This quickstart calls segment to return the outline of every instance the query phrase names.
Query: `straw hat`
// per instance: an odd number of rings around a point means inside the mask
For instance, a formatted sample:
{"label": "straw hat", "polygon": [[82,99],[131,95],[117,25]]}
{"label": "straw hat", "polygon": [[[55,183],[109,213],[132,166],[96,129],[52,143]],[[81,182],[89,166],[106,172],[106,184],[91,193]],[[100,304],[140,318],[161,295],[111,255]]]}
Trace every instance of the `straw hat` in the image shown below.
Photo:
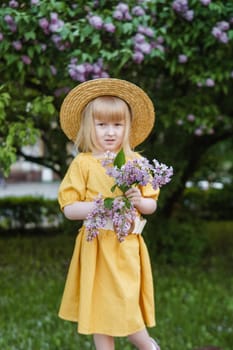
{"label": "straw hat", "polygon": [[90,101],[96,97],[109,95],[118,97],[124,100],[130,107],[132,115],[132,120],[130,136],[130,143],[131,147],[135,147],[144,141],[152,130],[154,124],[155,116],[154,108],[152,102],[146,93],[140,88],[134,84],[127,81],[113,78],[101,78],[84,82],[71,90],[65,98],[61,106],[60,117],[61,127],[69,139],[75,142],[80,125],[83,110]]}

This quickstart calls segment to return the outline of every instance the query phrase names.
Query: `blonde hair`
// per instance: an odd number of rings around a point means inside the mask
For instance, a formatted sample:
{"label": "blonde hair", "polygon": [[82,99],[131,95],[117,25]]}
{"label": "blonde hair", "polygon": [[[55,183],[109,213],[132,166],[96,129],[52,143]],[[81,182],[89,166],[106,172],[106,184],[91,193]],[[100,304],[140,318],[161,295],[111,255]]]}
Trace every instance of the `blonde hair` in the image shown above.
{"label": "blonde hair", "polygon": [[97,144],[95,135],[94,122],[94,118],[104,122],[118,122],[123,120],[125,124],[125,131],[122,146],[126,155],[130,156],[133,152],[130,147],[129,140],[131,124],[131,118],[132,118],[129,106],[125,101],[117,97],[113,96],[101,96],[94,99],[88,103],[84,110],[82,114],[81,123],[75,143],[75,144],[79,151],[86,152],[92,152],[97,149]]}

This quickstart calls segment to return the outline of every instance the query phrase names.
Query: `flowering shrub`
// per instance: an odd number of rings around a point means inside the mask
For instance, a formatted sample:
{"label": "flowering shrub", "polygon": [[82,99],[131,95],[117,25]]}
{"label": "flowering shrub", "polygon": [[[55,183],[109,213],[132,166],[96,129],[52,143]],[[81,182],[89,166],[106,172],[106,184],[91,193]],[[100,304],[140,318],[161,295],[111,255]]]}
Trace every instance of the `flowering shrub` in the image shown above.
{"label": "flowering shrub", "polygon": [[[115,180],[115,185],[110,189],[113,193],[116,187],[120,188],[123,194],[132,186],[138,185],[145,186],[150,183],[155,190],[170,182],[173,172],[173,168],[160,163],[154,159],[152,164],[144,157],[134,159],[134,160],[126,162],[125,156],[122,149],[116,156],[114,153],[108,152],[106,154],[106,159],[103,160],[102,164],[106,169],[106,173]],[[90,241],[98,235],[98,229],[105,226],[109,220],[111,220],[115,231],[119,241],[122,242],[129,233],[137,214],[136,210],[128,198],[124,195],[116,198],[107,198],[103,199],[101,195],[94,201],[94,208],[85,221],[87,232],[87,240]]]}
{"label": "flowering shrub", "polygon": [[[232,58],[233,54],[233,0],[175,0],[83,1],[2,0],[0,6],[0,166],[6,174],[17,156],[48,166],[60,177],[64,174],[70,154],[66,145],[67,141],[61,131],[58,120],[60,105],[66,93],[77,84],[86,80],[101,77],[112,77],[121,78],[134,82],[147,92],[155,104],[156,116],[156,131],[143,147],[149,157],[155,152],[169,163],[174,162],[178,171],[176,178],[184,184],[201,164],[198,160],[212,145],[232,137],[232,114],[233,74]],[[22,147],[36,138],[19,138],[14,131],[13,125],[29,128],[31,136],[40,133],[45,153],[42,157],[29,157]],[[169,189],[170,193],[182,187],[176,180]]]}

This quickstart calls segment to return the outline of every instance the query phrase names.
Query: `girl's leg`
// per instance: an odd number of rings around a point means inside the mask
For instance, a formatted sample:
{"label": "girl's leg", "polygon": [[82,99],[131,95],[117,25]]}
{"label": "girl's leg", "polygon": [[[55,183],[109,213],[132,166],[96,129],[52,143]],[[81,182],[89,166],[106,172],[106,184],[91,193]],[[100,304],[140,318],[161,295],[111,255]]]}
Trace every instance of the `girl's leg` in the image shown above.
{"label": "girl's leg", "polygon": [[140,350],[160,350],[160,349],[156,342],[151,338],[150,337],[146,329],[144,329],[128,336],[129,341],[134,345]]}
{"label": "girl's leg", "polygon": [[102,334],[94,334],[94,341],[96,349],[97,350],[114,350],[114,338],[111,336],[106,335]]}

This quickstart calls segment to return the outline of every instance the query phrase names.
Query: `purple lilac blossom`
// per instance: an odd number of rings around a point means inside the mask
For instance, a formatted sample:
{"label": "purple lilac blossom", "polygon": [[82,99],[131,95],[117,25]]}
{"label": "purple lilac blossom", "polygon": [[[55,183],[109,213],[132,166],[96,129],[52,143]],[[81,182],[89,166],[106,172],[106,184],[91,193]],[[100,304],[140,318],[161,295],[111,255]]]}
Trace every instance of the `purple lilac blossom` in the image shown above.
{"label": "purple lilac blossom", "polygon": [[215,84],[214,80],[210,78],[207,78],[205,82],[205,85],[208,87],[213,87]]}
{"label": "purple lilac blossom", "polygon": [[41,18],[39,21],[39,25],[45,34],[48,35],[50,33],[49,26],[49,21],[45,18]]}
{"label": "purple lilac blossom", "polygon": [[139,64],[144,60],[144,56],[142,52],[138,51],[134,52],[134,53],[132,57],[134,62],[138,64]]}
{"label": "purple lilac blossom", "polygon": [[191,122],[193,122],[195,120],[195,116],[192,114],[188,114],[187,116],[187,120]]}
{"label": "purple lilac blossom", "polygon": [[153,161],[154,166],[152,170],[153,172],[153,178],[151,183],[153,187],[155,190],[162,187],[163,186],[171,181],[171,177],[173,176],[173,169],[171,166],[169,167],[166,165],[162,163],[160,163],[155,159],[153,159],[152,163]]}
{"label": "purple lilac blossom", "polygon": [[116,29],[115,25],[112,23],[105,23],[103,26],[103,27],[107,32],[114,33]]}
{"label": "purple lilac blossom", "polygon": [[93,209],[88,215],[85,221],[85,224],[87,232],[87,241],[91,241],[92,240],[98,235],[99,231],[100,228],[105,226],[107,221],[107,215],[106,210],[104,206],[104,201],[101,195],[99,195],[94,201],[94,205]]}
{"label": "purple lilac blossom", "polygon": [[17,26],[14,19],[11,15],[5,15],[4,17],[4,21],[6,22],[8,26],[11,31],[12,32],[16,32],[17,30]]}
{"label": "purple lilac blossom", "polygon": [[22,62],[27,65],[30,65],[31,63],[31,58],[30,57],[26,55],[22,55],[21,58]]}
{"label": "purple lilac blossom", "polygon": [[40,4],[40,0],[31,0],[30,3],[32,5],[39,5]]}
{"label": "purple lilac blossom", "polygon": [[[102,164],[106,170],[106,173],[110,176],[114,178],[116,186],[120,188],[124,194],[124,192],[133,185],[140,185],[144,186],[149,183],[156,189],[170,182],[173,172],[173,168],[161,163],[154,159],[151,164],[146,158],[142,157],[129,161],[128,161],[120,167],[113,166],[115,157],[116,155],[111,152],[106,152]],[[89,214],[85,222],[85,224],[87,231],[87,240],[90,241],[94,239],[99,233],[99,229],[104,227],[106,224],[108,219],[111,219],[118,239],[121,243],[125,238],[133,229],[133,223],[136,217],[136,210],[127,197],[123,196],[117,197],[111,200],[111,204],[105,205],[105,201],[100,194],[94,201],[94,205],[93,209]]]}
{"label": "purple lilac blossom", "polygon": [[136,16],[144,16],[145,14],[145,13],[144,9],[140,6],[136,6],[132,8],[132,14]]}
{"label": "purple lilac blossom", "polygon": [[89,79],[104,78],[110,77],[109,76],[109,75],[105,70],[104,72],[103,61],[104,60],[100,59],[91,65],[90,63],[86,62],[79,64],[76,58],[72,58],[68,67],[68,72],[71,78],[76,81],[83,82]]}
{"label": "purple lilac blossom", "polygon": [[143,34],[149,37],[153,37],[154,36],[154,32],[152,28],[140,25],[139,25],[137,30],[139,34],[140,33]]}
{"label": "purple lilac blossom", "polygon": [[127,4],[123,3],[119,3],[116,7],[113,13],[113,18],[114,18],[121,21],[122,20],[131,20],[132,18],[132,17],[129,12],[129,8]]}
{"label": "purple lilac blossom", "polygon": [[0,42],[3,41],[4,37],[3,33],[0,32]]}
{"label": "purple lilac blossom", "polygon": [[50,15],[50,19],[49,30],[52,32],[56,32],[61,29],[62,29],[63,25],[64,27],[64,23],[63,21],[59,19],[58,14],[54,12],[53,11]]}
{"label": "purple lilac blossom", "polygon": [[202,136],[203,134],[203,129],[200,127],[196,129],[194,133],[196,136]]}
{"label": "purple lilac blossom", "polygon": [[15,49],[15,50],[20,51],[22,48],[22,44],[20,40],[16,40],[18,41],[14,41],[13,40],[12,45]]}
{"label": "purple lilac blossom", "polygon": [[173,0],[172,6],[173,10],[177,13],[181,15],[181,17],[182,17],[188,21],[192,21],[194,17],[194,11],[189,9],[188,2],[188,0],[175,0],[174,2]]}
{"label": "purple lilac blossom", "polygon": [[89,22],[92,27],[98,30],[102,29],[103,25],[103,21],[101,17],[96,15],[92,16],[91,15],[88,19]]}
{"label": "purple lilac blossom", "polygon": [[211,0],[200,0],[201,4],[202,4],[206,6],[210,4],[211,2]]}
{"label": "purple lilac blossom", "polygon": [[186,55],[182,54],[181,53],[178,57],[178,59],[179,63],[183,63],[182,64],[187,62],[188,61],[188,57]]}
{"label": "purple lilac blossom", "polygon": [[9,1],[9,6],[12,8],[16,8],[20,5],[19,4],[16,0],[13,0]]}
{"label": "purple lilac blossom", "polygon": [[183,17],[188,21],[192,21],[194,17],[194,11],[192,10],[188,10],[187,12],[183,14]]}
{"label": "purple lilac blossom", "polygon": [[215,23],[217,24],[213,27],[211,32],[214,37],[220,42],[225,44],[228,43],[229,39],[227,33],[227,32],[230,28],[230,24],[226,21],[221,21],[217,23]]}

